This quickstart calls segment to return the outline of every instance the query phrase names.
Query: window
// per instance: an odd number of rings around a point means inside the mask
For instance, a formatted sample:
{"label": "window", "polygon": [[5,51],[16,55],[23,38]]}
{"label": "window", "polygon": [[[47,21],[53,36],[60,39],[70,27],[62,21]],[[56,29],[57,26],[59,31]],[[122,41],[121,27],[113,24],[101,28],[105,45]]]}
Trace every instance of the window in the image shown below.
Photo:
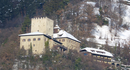
{"label": "window", "polygon": [[96,55],[93,55],[93,57],[96,57]]}
{"label": "window", "polygon": [[97,62],[100,62],[98,59]]}
{"label": "window", "polygon": [[104,63],[107,63],[105,60]]}
{"label": "window", "polygon": [[100,58],[100,56],[96,56],[99,58]]}
{"label": "window", "polygon": [[110,59],[112,58],[107,58]]}
{"label": "window", "polygon": [[28,41],[31,41],[31,39],[28,39]]}
{"label": "window", "polygon": [[60,36],[64,35],[62,34],[58,35]]}
{"label": "window", "polygon": [[95,52],[95,50],[90,50],[93,52]]}
{"label": "window", "polygon": [[68,41],[71,42],[71,40]]}
{"label": "window", "polygon": [[35,44],[32,45],[35,46]]}
{"label": "window", "polygon": [[40,38],[38,38],[38,41],[40,41]]}
{"label": "window", "polygon": [[60,42],[61,42],[60,38],[59,41]]}
{"label": "window", "polygon": [[97,51],[95,52],[104,54],[106,53],[101,51]]}
{"label": "window", "polygon": [[111,62],[108,62],[108,64],[111,64]]}
{"label": "window", "polygon": [[33,38],[33,41],[36,41],[36,38]]}
{"label": "window", "polygon": [[66,41],[64,40],[66,39],[62,39],[62,42]]}
{"label": "window", "polygon": [[102,62],[99,60],[97,60],[97,62]]}
{"label": "window", "polygon": [[103,56],[100,57],[103,58]]}
{"label": "window", "polygon": [[24,42],[27,40],[25,39],[21,40]]}
{"label": "window", "polygon": [[107,57],[104,58],[107,59]]}
{"label": "window", "polygon": [[84,53],[84,55],[87,55],[87,53]]}

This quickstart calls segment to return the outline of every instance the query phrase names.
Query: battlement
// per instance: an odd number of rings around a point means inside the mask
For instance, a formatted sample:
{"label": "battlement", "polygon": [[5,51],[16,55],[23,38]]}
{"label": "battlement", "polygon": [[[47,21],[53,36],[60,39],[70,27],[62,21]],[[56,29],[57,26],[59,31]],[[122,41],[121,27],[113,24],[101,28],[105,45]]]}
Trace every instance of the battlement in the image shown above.
{"label": "battlement", "polygon": [[32,18],[32,20],[43,19],[48,18],[46,17],[34,17],[36,18]]}
{"label": "battlement", "polygon": [[54,21],[52,19],[45,17],[34,17],[36,18],[32,18],[31,21],[34,21],[45,20],[45,19],[49,21]]}

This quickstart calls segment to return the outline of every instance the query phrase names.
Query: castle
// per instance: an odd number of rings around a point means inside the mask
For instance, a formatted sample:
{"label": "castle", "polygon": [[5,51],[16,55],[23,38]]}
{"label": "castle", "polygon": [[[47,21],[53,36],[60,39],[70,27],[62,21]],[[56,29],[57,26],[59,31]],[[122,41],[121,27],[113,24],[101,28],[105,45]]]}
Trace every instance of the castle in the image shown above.
{"label": "castle", "polygon": [[27,54],[28,54],[28,50],[29,50],[31,45],[32,49],[32,53],[35,54],[40,54],[45,53],[45,42],[48,41],[49,41],[49,48],[51,49],[55,46],[59,46],[60,49],[64,51],[66,50],[68,51],[70,49],[79,51],[80,47],[80,41],[74,37],[74,36],[63,30],[61,30],[61,29],[57,24],[54,28],[54,21],[46,17],[41,17],[43,18],[32,18],[31,21],[31,33],[19,34],[20,40],[20,49],[24,48],[25,49]]}

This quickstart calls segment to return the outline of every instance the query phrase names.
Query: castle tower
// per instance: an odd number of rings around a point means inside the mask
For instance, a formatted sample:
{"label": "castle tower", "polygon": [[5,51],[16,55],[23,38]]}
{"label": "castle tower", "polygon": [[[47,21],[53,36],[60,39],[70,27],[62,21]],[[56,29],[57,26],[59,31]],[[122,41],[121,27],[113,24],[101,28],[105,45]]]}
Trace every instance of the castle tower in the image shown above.
{"label": "castle tower", "polygon": [[54,33],[58,33],[60,30],[60,28],[57,23],[56,26],[54,28]]}
{"label": "castle tower", "polygon": [[38,32],[43,33],[47,35],[50,35],[52,38],[53,34],[53,27],[54,21],[46,17],[42,17],[44,18],[32,18],[31,21],[31,33],[34,32]]}

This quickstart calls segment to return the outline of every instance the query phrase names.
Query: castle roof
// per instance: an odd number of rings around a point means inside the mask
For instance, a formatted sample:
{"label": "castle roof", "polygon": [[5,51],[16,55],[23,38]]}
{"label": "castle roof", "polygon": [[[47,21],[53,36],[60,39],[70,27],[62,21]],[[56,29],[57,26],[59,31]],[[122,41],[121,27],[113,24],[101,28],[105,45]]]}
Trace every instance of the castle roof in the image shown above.
{"label": "castle roof", "polygon": [[104,56],[113,57],[113,55],[109,52],[104,50],[93,48],[91,48],[87,47],[82,49],[79,51],[83,51],[84,50],[91,53],[91,54],[95,54]]}
{"label": "castle roof", "polygon": [[33,32],[31,33],[19,34],[19,36],[30,36],[41,35],[45,35],[43,33],[37,32]]}
{"label": "castle roof", "polygon": [[67,32],[63,30],[61,30],[57,33],[53,34],[53,38],[68,38],[74,40],[78,42],[81,42],[79,40],[74,37],[74,36]]}
{"label": "castle roof", "polygon": [[57,23],[56,26],[55,25],[54,29],[60,29],[59,25]]}
{"label": "castle roof", "polygon": [[53,40],[54,41],[60,44],[62,44],[62,43],[54,39],[50,36],[39,32],[35,32],[31,33],[19,34],[19,36],[36,36],[43,35],[48,38]]}

